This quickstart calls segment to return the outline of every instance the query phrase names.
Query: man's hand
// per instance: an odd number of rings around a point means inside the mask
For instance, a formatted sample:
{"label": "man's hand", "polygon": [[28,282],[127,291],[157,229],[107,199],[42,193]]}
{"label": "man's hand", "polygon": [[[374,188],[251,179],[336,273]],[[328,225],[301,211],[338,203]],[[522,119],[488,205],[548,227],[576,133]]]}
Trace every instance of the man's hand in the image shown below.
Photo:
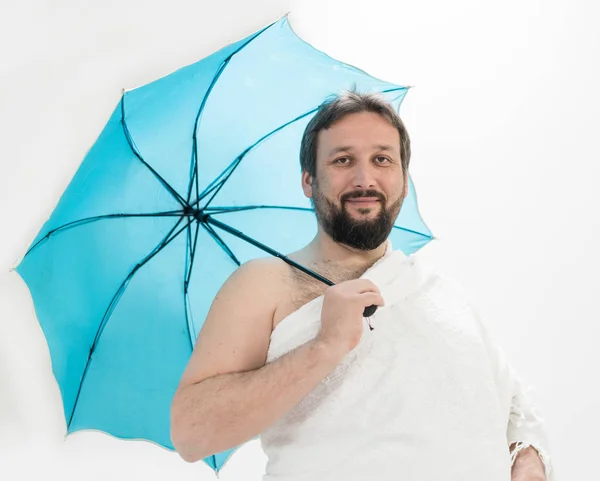
{"label": "man's hand", "polygon": [[[544,465],[537,451],[532,447],[530,446],[521,450],[517,455],[511,471],[511,481],[547,481],[545,474],[545,470]],[[517,443],[513,443],[510,448],[511,453]]]}
{"label": "man's hand", "polygon": [[316,337],[317,341],[327,345],[329,351],[333,350],[345,355],[356,347],[360,341],[363,333],[363,313],[365,308],[371,305],[384,306],[384,301],[378,288],[371,280],[361,278],[341,282],[328,288],[325,292],[321,314],[321,327]]}

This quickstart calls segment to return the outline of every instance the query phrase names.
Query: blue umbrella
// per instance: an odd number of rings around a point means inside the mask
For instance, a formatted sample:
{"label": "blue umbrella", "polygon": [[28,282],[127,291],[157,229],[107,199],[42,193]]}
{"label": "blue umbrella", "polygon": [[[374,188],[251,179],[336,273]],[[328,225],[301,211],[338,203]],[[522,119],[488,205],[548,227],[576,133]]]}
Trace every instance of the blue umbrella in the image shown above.
{"label": "blue umbrella", "polygon": [[[298,250],[315,236],[317,225],[312,207],[300,188],[299,147],[304,128],[325,97],[345,89],[382,93],[398,110],[408,88],[379,80],[352,66],[333,59],[300,39],[292,30],[286,16],[271,25],[151,84],[124,92],[108,122],[16,270],[28,286],[51,356],[53,373],[60,387],[68,433],[88,429],[100,430],[122,439],[144,439],[173,450],[170,438],[170,404],[210,305],[219,288],[240,264],[267,252],[291,263],[282,253]],[[408,255],[434,239],[419,215],[413,182],[409,179],[409,194],[392,230],[391,241]],[[204,459],[216,473],[238,447]]]}

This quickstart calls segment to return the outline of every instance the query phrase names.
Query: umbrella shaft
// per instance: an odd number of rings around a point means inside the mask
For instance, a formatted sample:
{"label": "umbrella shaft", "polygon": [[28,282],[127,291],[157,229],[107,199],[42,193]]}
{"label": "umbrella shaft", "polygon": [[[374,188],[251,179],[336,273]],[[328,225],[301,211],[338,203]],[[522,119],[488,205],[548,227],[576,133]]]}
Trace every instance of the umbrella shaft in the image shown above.
{"label": "umbrella shaft", "polygon": [[205,215],[203,220],[235,236],[244,240],[258,248],[270,254],[279,258],[290,265],[313,277],[329,286],[334,286],[333,282],[315,272],[308,269],[275,250],[248,236],[236,229],[213,218],[208,215]]}

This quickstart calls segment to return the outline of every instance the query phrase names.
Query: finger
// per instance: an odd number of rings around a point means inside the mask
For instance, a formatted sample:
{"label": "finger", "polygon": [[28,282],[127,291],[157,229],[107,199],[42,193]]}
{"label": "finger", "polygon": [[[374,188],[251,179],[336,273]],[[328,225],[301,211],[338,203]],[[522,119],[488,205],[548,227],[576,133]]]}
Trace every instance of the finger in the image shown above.
{"label": "finger", "polygon": [[365,307],[371,305],[383,306],[385,305],[383,297],[378,293],[370,292],[366,292],[360,295],[361,302]]}

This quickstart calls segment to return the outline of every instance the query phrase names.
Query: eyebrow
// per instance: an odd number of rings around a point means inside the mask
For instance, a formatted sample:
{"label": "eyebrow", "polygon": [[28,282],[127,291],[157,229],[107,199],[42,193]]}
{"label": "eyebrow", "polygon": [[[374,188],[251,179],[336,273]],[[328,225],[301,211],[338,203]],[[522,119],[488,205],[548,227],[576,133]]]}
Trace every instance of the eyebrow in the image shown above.
{"label": "eyebrow", "polygon": [[[354,150],[352,146],[340,146],[333,149],[329,152],[329,156],[331,156],[335,154],[341,152],[350,151]],[[376,150],[391,151],[395,150],[392,146],[384,144],[378,144],[373,146]]]}

